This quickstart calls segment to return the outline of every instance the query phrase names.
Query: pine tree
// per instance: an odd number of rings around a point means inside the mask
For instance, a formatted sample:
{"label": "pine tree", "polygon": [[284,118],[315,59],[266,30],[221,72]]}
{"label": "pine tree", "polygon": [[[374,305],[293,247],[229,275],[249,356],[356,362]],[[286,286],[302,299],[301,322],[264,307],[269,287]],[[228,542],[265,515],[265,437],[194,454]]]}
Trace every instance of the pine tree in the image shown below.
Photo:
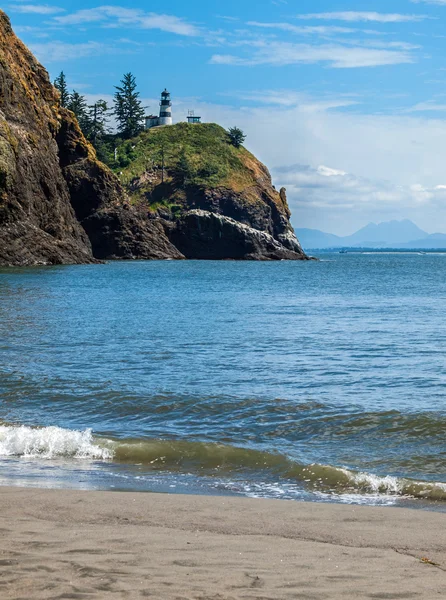
{"label": "pine tree", "polygon": [[84,134],[84,135],[88,136],[89,126],[90,128],[90,122],[88,112],[88,108],[86,98],[74,90],[69,96],[69,99],[67,104],[67,108],[72,111],[75,115],[78,121],[80,127]]}
{"label": "pine tree", "polygon": [[126,73],[121,82],[121,86],[116,86],[116,92],[114,98],[114,113],[117,119],[119,133],[126,139],[133,137],[142,131],[143,127],[143,120],[145,115],[145,111],[139,98],[140,93],[136,91],[137,86],[135,76],[131,73]]}
{"label": "pine tree", "polygon": [[62,71],[59,76],[55,79],[54,84],[55,88],[59,91],[60,95],[60,107],[66,108],[68,104],[70,99],[70,95],[68,91],[68,88],[65,75],[63,71]]}
{"label": "pine tree", "polygon": [[88,137],[95,147],[99,145],[108,132],[108,119],[109,109],[106,101],[101,99],[89,107],[89,130]]}
{"label": "pine tree", "polygon": [[230,141],[230,142],[234,147],[239,148],[242,146],[247,137],[241,129],[237,127],[233,127],[228,130],[228,133]]}

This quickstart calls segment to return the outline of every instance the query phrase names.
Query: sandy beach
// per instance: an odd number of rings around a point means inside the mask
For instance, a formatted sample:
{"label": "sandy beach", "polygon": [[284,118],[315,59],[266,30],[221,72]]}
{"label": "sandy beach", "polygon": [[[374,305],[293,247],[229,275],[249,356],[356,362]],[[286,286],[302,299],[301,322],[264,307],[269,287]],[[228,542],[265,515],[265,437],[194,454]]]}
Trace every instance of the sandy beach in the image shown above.
{"label": "sandy beach", "polygon": [[446,586],[446,515],[412,510],[215,497],[7,488],[0,488],[0,596],[3,600],[111,598],[122,599],[153,598],[175,600],[307,599],[370,598],[377,599],[444,598]]}

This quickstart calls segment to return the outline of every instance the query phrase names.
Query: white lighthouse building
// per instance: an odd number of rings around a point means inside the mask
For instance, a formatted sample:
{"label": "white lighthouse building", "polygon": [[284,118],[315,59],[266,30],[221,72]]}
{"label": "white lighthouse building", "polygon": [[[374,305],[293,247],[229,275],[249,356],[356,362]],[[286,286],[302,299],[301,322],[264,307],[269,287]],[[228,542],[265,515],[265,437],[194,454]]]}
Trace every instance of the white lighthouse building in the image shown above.
{"label": "white lighthouse building", "polygon": [[161,95],[160,108],[159,117],[154,115],[150,115],[146,117],[146,129],[150,129],[154,127],[161,126],[169,126],[173,124],[172,113],[172,105],[170,93],[165,89]]}
{"label": "white lighthouse building", "polygon": [[160,110],[159,125],[172,125],[173,121],[172,120],[172,104],[170,94],[165,88],[161,95]]}

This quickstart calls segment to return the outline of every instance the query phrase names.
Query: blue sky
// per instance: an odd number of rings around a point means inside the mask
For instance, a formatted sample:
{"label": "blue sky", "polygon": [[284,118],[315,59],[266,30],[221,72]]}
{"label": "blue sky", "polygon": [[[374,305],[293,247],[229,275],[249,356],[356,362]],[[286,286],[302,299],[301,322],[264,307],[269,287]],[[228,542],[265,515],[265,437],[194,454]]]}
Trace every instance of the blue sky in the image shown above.
{"label": "blue sky", "polygon": [[408,217],[430,232],[446,231],[446,0],[372,0],[359,2],[352,0],[219,0],[172,0],[168,3],[141,0],[94,2],[11,0],[3,7],[10,16],[15,30],[48,69],[53,79],[63,68],[71,86],[91,98],[110,98],[123,73],[130,70],[136,75],[144,103],[156,110],[158,94],[166,85],[173,94],[175,118],[183,121],[188,109],[195,109],[208,121],[217,121],[224,126],[239,125],[248,133],[247,146],[270,167],[276,186],[286,185],[296,227],[311,227],[346,235],[369,222]]}

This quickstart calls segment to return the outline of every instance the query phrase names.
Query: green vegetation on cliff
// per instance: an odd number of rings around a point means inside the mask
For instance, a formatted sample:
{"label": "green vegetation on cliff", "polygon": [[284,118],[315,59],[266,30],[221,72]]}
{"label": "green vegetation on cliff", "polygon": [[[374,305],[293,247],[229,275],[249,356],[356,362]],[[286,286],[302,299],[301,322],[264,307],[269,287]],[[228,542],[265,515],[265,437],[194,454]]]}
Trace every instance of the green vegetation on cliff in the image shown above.
{"label": "green vegetation on cliff", "polygon": [[[227,131],[215,124],[197,124],[182,123],[168,127],[157,127],[145,132],[143,124],[145,111],[140,100],[135,77],[132,73],[125,74],[120,86],[116,86],[113,109],[109,108],[106,102],[100,101],[88,107],[86,98],[75,91],[68,95],[65,76],[62,71],[54,83],[60,94],[60,102],[75,114],[82,132],[95,148],[98,158],[117,174],[134,203],[144,199],[152,206],[159,203],[159,194],[152,194],[159,185],[163,186],[162,196],[177,194],[182,188],[183,196],[190,196],[190,190],[224,188],[239,193],[256,184],[259,176],[259,162],[242,146],[247,136],[237,127],[232,127]],[[109,114],[113,113],[117,120],[117,133],[112,133],[107,124]],[[266,169],[260,165],[260,171]]]}
{"label": "green vegetation on cliff", "polygon": [[117,149],[117,160],[111,166],[129,192],[135,199],[144,195],[147,199],[157,186],[164,185],[172,190],[204,188],[208,189],[227,188],[237,192],[241,192],[254,185],[262,175],[260,165],[253,155],[243,147],[237,148],[232,145],[228,132],[217,124],[194,124],[180,123],[172,126],[155,128],[144,132],[135,138],[121,144]]}

